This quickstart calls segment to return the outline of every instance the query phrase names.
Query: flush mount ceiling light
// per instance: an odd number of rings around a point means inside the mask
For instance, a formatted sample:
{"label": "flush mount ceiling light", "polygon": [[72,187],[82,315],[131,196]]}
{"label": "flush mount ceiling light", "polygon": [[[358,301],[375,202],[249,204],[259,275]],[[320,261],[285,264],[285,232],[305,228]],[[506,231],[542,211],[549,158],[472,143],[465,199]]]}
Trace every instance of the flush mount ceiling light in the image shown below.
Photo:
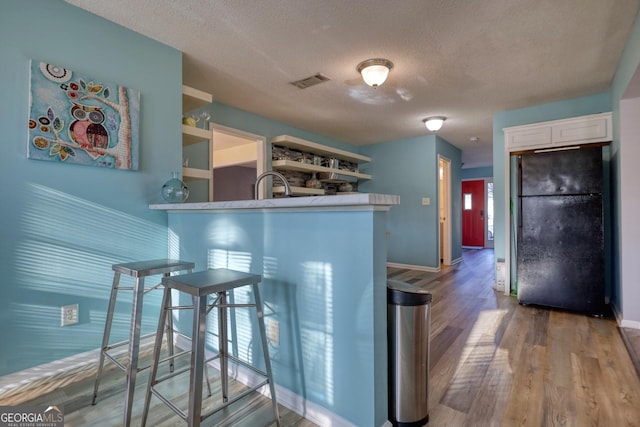
{"label": "flush mount ceiling light", "polygon": [[446,120],[446,117],[441,116],[438,116],[434,117],[430,117],[423,120],[424,123],[426,127],[429,131],[436,132],[441,129],[445,120]]}
{"label": "flush mount ceiling light", "polygon": [[385,82],[390,71],[393,67],[393,63],[387,59],[377,58],[369,59],[362,62],[357,66],[357,70],[361,75],[366,84],[375,88],[376,88]]}

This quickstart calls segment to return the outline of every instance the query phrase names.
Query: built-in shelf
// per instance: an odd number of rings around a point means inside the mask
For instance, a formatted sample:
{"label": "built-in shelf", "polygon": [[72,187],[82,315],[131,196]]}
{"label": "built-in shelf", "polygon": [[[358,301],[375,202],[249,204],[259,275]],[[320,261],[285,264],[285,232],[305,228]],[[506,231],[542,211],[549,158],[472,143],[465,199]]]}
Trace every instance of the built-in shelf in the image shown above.
{"label": "built-in shelf", "polygon": [[[371,158],[363,155],[336,148],[323,145],[287,135],[281,135],[271,138],[272,146],[284,147],[306,153],[305,157],[308,162],[308,155],[313,155],[315,161],[319,156],[321,164],[330,164],[337,167],[330,167],[290,159],[272,160],[271,164],[272,170],[281,171],[286,175],[294,175],[293,172],[301,173],[307,175],[307,179],[313,176],[322,182],[323,188],[319,189],[291,186],[293,195],[304,196],[325,195],[328,188],[330,194],[334,192],[333,184],[340,185],[344,183],[355,183],[359,180],[365,180],[372,179],[371,175],[347,169],[341,169],[337,166],[349,163],[347,166],[351,169],[355,169],[361,163],[371,162]],[[284,194],[284,186],[277,186],[272,189],[272,194]]]}
{"label": "built-in shelf", "polygon": [[287,135],[272,137],[271,142],[274,144],[320,155],[328,156],[355,163],[370,162],[372,159],[366,156],[331,147]]}
{"label": "built-in shelf", "polygon": [[272,169],[297,171],[301,172],[312,173],[324,172],[329,173],[334,173],[348,176],[352,176],[358,179],[371,179],[372,175],[347,170],[337,169],[321,166],[299,162],[291,160],[272,160]]}
{"label": "built-in shelf", "polygon": [[[325,193],[324,189],[319,189],[303,187],[291,186],[290,188],[293,195],[324,195]],[[285,186],[274,186],[271,191],[275,194],[284,194],[285,190]]]}
{"label": "built-in shelf", "polygon": [[195,109],[212,103],[213,101],[212,95],[203,91],[184,85],[182,87],[182,111],[185,112],[191,111]]}
{"label": "built-in shelf", "polygon": [[201,169],[195,168],[183,167],[182,169],[183,177],[185,181],[189,181],[203,179],[208,179],[208,180],[212,179],[212,171],[207,169]]}
{"label": "built-in shelf", "polygon": [[211,139],[211,131],[209,130],[198,128],[191,126],[186,125],[182,125],[182,142],[183,146],[185,146],[204,141],[207,141]]}
{"label": "built-in shelf", "polygon": [[[185,113],[208,104],[212,103],[212,95],[188,86],[182,85],[182,111]],[[212,148],[212,131],[207,129],[203,129],[182,124],[182,145],[183,147],[198,143],[205,142],[209,144],[209,157],[211,157]],[[204,180],[208,180],[208,201],[213,201],[213,172],[212,163],[210,159],[208,169],[202,169],[183,167],[182,172],[184,181]]]}

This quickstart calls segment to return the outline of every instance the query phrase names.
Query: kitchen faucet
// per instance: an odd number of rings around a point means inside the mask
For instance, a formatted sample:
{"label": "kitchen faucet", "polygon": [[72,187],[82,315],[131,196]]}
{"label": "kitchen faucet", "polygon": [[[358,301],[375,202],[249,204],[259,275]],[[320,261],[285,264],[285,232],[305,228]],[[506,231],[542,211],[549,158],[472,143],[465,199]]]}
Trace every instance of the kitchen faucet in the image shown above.
{"label": "kitchen faucet", "polygon": [[285,189],[285,196],[292,196],[290,185],[286,179],[281,173],[273,171],[266,171],[257,177],[254,187],[254,200],[258,200],[259,197],[258,192],[259,184],[262,179],[268,176],[274,176],[278,178],[283,182]]}

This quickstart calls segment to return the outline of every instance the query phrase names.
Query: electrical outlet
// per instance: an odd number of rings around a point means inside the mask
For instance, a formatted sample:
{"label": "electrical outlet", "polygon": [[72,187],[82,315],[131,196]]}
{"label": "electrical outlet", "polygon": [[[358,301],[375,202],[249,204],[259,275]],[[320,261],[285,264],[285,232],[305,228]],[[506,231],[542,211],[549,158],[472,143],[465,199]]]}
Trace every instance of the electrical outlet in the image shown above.
{"label": "electrical outlet", "polygon": [[78,321],[79,304],[74,304],[61,307],[61,327],[77,324],[79,320]]}
{"label": "electrical outlet", "polygon": [[422,201],[422,205],[426,206],[430,205],[430,198],[426,197],[423,197],[421,203]]}
{"label": "electrical outlet", "polygon": [[279,345],[279,322],[276,320],[272,319],[268,319],[267,332],[267,337],[270,342],[275,345]]}

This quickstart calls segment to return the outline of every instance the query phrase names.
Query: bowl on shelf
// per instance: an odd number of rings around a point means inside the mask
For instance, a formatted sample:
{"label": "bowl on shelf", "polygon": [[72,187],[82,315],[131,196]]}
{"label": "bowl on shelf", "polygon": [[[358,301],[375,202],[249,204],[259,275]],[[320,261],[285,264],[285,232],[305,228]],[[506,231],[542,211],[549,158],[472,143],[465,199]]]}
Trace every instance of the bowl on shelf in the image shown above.
{"label": "bowl on shelf", "polygon": [[338,186],[338,191],[342,193],[346,193],[351,192],[353,191],[353,187],[351,183],[347,182],[340,184],[339,188]]}

